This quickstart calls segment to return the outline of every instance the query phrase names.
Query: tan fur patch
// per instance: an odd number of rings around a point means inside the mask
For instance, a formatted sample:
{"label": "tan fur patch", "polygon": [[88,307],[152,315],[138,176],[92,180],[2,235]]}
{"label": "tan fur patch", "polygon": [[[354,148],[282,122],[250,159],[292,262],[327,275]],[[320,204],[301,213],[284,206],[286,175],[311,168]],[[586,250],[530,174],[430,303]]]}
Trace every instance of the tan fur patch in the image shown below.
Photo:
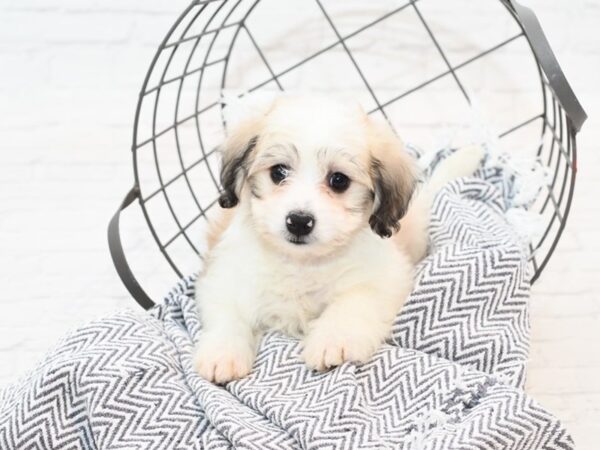
{"label": "tan fur patch", "polygon": [[209,220],[206,237],[208,252],[209,254],[220,240],[223,233],[229,226],[233,218],[237,208],[226,209],[218,207],[218,210],[213,218]]}

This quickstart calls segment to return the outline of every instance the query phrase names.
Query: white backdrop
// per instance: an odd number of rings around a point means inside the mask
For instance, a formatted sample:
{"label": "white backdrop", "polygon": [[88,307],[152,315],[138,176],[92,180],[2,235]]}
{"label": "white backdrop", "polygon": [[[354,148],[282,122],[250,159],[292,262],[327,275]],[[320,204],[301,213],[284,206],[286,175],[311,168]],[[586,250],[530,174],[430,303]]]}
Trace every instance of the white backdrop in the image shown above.
{"label": "white backdrop", "polygon": [[[124,307],[136,307],[117,278],[106,246],[106,225],[132,181],[131,152],[132,122],[141,82],[158,43],[188,0],[129,0],[0,0],[0,386],[28,370],[64,333],[81,323]],[[596,0],[530,0],[542,23],[568,77],[591,118],[579,138],[579,176],[571,219],[555,256],[534,289],[532,301],[533,336],[528,391],[569,425],[580,448],[593,448],[600,435],[600,353],[595,348],[600,339],[599,219],[600,165],[600,88],[597,82],[600,69],[600,41],[596,35],[600,20],[600,3]],[[155,298],[160,298],[171,279],[163,278],[164,268],[154,256],[155,248],[138,213],[126,214],[127,251],[135,270]],[[489,33],[504,25],[493,17],[480,17]],[[407,42],[407,51],[419,51],[418,42]]]}

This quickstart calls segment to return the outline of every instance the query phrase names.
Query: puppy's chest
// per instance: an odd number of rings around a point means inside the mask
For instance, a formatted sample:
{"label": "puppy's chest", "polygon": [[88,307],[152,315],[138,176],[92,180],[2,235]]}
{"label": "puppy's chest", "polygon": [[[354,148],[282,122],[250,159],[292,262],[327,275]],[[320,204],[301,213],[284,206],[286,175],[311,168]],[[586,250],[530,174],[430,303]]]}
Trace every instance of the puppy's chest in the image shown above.
{"label": "puppy's chest", "polygon": [[272,268],[272,270],[263,274],[261,298],[258,314],[258,319],[262,328],[272,330],[279,330],[294,336],[301,336],[305,334],[309,322],[319,316],[327,304],[331,301],[336,277],[334,273],[309,267],[289,267],[282,266]]}

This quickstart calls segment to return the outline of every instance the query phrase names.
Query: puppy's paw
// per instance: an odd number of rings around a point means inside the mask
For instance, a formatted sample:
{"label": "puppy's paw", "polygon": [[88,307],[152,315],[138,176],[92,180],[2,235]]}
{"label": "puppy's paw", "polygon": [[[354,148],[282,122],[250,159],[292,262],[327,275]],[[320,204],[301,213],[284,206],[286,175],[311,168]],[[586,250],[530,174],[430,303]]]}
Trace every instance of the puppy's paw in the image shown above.
{"label": "puppy's paw", "polygon": [[223,384],[233,380],[244,378],[251,372],[255,356],[254,344],[241,338],[234,338],[227,336],[206,335],[201,337],[196,349],[194,360],[194,366],[199,375],[209,381],[219,384]]}
{"label": "puppy's paw", "polygon": [[364,363],[369,360],[383,342],[384,338],[382,336],[370,333],[366,330],[348,330],[336,329],[336,327],[328,327],[324,324],[318,324],[307,336],[304,341],[304,345],[302,357],[307,366],[318,371],[324,371],[330,368],[338,366],[346,362]]}

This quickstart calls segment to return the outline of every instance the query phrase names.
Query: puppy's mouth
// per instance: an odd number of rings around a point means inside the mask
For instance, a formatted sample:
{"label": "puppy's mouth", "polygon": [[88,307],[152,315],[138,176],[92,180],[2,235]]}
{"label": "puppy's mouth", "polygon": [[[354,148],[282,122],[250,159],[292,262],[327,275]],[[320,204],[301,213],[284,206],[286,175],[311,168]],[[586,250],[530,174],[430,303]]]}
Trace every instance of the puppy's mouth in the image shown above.
{"label": "puppy's mouth", "polygon": [[293,236],[289,236],[285,239],[291,244],[299,246],[308,244],[308,242],[305,238]]}

